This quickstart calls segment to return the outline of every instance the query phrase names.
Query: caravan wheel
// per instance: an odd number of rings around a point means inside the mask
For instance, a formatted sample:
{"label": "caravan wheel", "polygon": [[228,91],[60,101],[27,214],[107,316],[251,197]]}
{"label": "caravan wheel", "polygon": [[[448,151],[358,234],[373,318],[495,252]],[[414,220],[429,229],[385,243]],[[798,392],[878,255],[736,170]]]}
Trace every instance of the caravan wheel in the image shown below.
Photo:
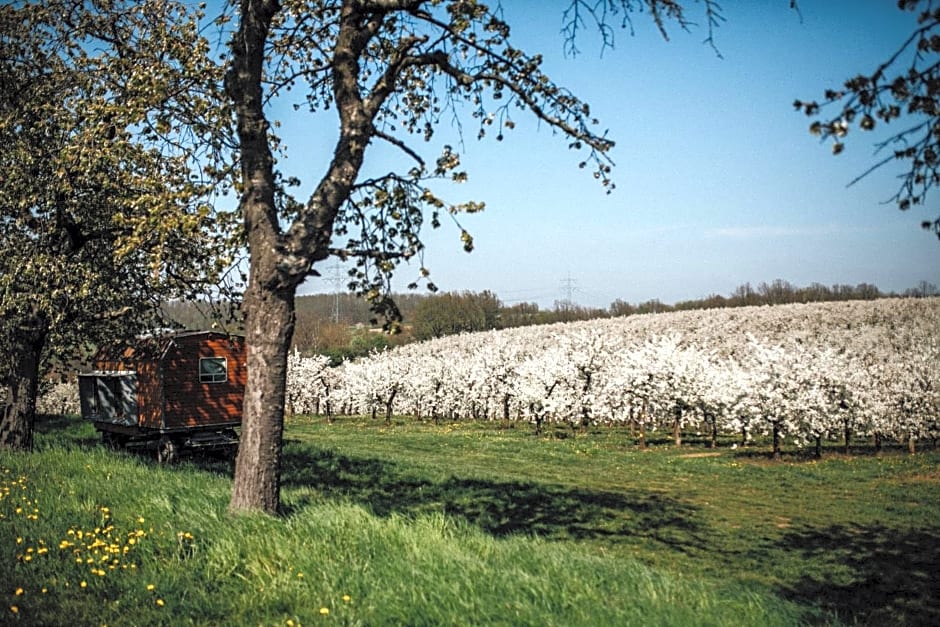
{"label": "caravan wheel", "polygon": [[160,464],[172,464],[179,460],[179,456],[180,446],[178,442],[169,436],[162,436],[158,444],[157,455],[157,459]]}
{"label": "caravan wheel", "polygon": [[126,436],[121,434],[105,431],[101,432],[103,445],[112,450],[120,450],[125,447],[129,438]]}

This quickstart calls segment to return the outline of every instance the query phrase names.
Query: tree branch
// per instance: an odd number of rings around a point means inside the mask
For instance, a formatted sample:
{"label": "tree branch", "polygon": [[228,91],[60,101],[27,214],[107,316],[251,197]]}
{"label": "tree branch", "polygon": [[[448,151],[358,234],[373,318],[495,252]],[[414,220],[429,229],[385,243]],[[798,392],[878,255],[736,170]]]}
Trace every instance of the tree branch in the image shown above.
{"label": "tree branch", "polygon": [[374,132],[374,136],[384,140],[398,148],[410,157],[423,168],[425,165],[425,161],[420,155],[401,140],[380,130],[376,129]]}

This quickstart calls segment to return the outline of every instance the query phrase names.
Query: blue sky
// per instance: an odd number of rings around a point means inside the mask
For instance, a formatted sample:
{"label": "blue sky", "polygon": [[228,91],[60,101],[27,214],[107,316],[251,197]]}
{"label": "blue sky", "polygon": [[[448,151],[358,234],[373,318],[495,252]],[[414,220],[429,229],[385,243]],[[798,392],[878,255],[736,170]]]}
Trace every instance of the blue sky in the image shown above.
{"label": "blue sky", "polygon": [[[656,298],[668,303],[730,292],[740,284],[785,279],[797,285],[873,283],[884,290],[903,290],[925,280],[940,285],[940,240],[918,226],[937,212],[920,207],[904,214],[885,201],[896,191],[898,169],[884,168],[851,187],[846,185],[873,163],[875,134],[850,133],[845,152],[836,157],[807,132],[810,120],[793,109],[793,99],[813,100],[855,74],[868,72],[890,55],[910,31],[915,19],[888,0],[800,0],[802,18],[788,8],[788,0],[729,0],[721,4],[727,21],[716,32],[720,58],[704,43],[704,28],[687,33],[672,27],[670,42],[663,41],[647,15],[634,15],[635,35],[617,29],[615,49],[601,52],[599,38],[585,31],[577,58],[563,55],[562,10],[566,2],[505,1],[504,9],[518,47],[545,55],[544,71],[584,99],[617,144],[612,153],[616,191],[608,196],[587,170],[578,170],[579,153],[568,150],[565,139],[520,114],[503,142],[475,140],[475,128],[468,120],[462,159],[471,180],[439,191],[450,201],[483,200],[488,209],[460,220],[473,235],[476,248],[470,255],[462,251],[458,231],[446,220],[439,230],[425,230],[425,263],[441,290],[492,290],[505,302],[531,301],[545,308],[568,296],[581,305],[605,307],[618,298],[634,303]],[[294,113],[284,133],[291,148],[286,166],[307,183],[317,178],[329,151],[307,154],[300,147],[316,145],[316,124],[335,125],[335,120],[299,120]],[[334,289],[325,279],[309,279],[300,293],[330,292]],[[416,265],[399,269],[401,289],[417,275]],[[690,12],[701,11],[701,3],[688,2]],[[448,142],[448,129],[442,129],[438,143]],[[388,154],[376,150],[377,168]]]}

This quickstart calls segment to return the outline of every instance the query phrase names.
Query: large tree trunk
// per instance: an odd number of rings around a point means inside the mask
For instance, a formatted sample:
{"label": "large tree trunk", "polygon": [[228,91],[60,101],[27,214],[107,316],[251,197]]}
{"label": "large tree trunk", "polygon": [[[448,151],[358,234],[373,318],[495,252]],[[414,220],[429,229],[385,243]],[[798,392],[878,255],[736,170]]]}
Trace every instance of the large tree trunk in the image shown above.
{"label": "large tree trunk", "polygon": [[6,386],[6,400],[0,419],[0,449],[22,450],[27,451],[32,449],[41,355],[47,336],[46,324],[38,322],[27,329],[18,329],[14,344],[15,350],[6,356],[11,361]]}
{"label": "large tree trunk", "polygon": [[250,258],[249,284],[244,303],[249,370],[243,412],[242,439],[236,465],[230,510],[259,510],[274,514],[279,508],[280,457],[286,382],[286,361],[294,326],[294,296],[298,285],[305,279],[315,263],[328,257],[333,225],[340,207],[349,199],[374,130],[372,123],[382,104],[394,87],[394,81],[382,81],[383,93],[365,103],[361,96],[359,59],[383,20],[368,19],[363,5],[344,1],[335,48],[332,83],[341,127],[332,162],[313,195],[287,230],[281,228],[275,198],[275,181],[267,121],[264,114],[263,70],[272,20],[281,8],[278,0],[241,0],[239,7],[239,27],[232,40],[232,64],[226,76],[226,91],[234,106],[237,119],[243,191],[239,207],[242,214]]}
{"label": "large tree trunk", "polygon": [[281,457],[288,348],[290,344],[294,326],[294,288],[274,292],[248,289],[244,304],[246,315],[246,339],[248,347],[248,378],[243,407],[243,423],[230,503],[230,510],[259,510],[274,514],[279,511]]}
{"label": "large tree trunk", "polygon": [[226,78],[226,89],[233,103],[237,117],[243,190],[240,206],[250,254],[249,285],[243,303],[248,351],[248,376],[243,407],[242,435],[237,458],[230,507],[232,511],[258,510],[273,514],[277,513],[280,503],[280,459],[286,385],[286,359],[293,331],[296,283],[284,282],[278,270],[280,229],[275,201],[275,183],[268,134],[269,125],[263,111],[264,96],[261,83],[265,44],[272,18],[279,8],[276,0],[256,1],[242,0],[237,45],[233,45],[233,61]]}

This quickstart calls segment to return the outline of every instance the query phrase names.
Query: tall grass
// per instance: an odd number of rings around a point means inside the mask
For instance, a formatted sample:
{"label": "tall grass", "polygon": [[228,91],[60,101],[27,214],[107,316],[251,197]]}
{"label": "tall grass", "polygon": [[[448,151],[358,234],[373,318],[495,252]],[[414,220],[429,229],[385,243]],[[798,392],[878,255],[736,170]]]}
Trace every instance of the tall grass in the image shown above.
{"label": "tall grass", "polygon": [[[831,546],[867,547],[859,561],[899,542],[892,584],[903,590],[902,562],[918,571],[936,567],[937,504],[924,501],[936,495],[936,472],[903,456],[886,463],[872,458],[774,465],[739,457],[685,457],[688,451],[664,449],[642,454],[610,439],[538,439],[524,433],[482,427],[415,425],[384,429],[365,419],[327,425],[317,419],[290,422],[284,469],[286,514],[280,518],[227,514],[231,470],[226,463],[197,458],[174,467],[160,467],[145,454],[115,453],[100,448],[87,424],[58,421],[42,425],[35,454],[0,454],[0,624],[215,625],[363,624],[676,625],[782,625],[885,617],[915,623],[930,617],[937,603],[923,597],[927,584],[907,588],[905,599],[847,614],[839,599],[865,602],[853,589],[868,571],[843,549],[827,555]],[[849,505],[878,483],[889,501],[906,494],[879,517],[884,537],[871,535],[870,505]],[[814,583],[841,586],[833,603],[809,588]],[[828,509],[815,502],[822,493],[838,506]]]}

